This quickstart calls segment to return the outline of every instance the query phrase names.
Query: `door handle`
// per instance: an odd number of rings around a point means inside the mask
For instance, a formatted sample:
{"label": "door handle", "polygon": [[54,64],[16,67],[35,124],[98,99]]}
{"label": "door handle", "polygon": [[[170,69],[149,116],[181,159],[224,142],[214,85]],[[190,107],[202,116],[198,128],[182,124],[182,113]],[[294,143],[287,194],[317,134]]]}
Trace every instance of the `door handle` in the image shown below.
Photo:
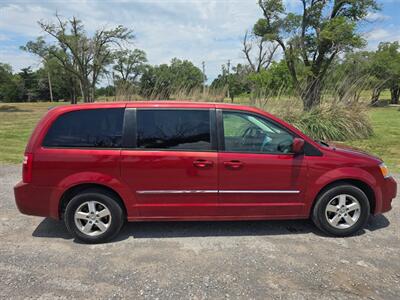
{"label": "door handle", "polygon": [[213,164],[213,162],[208,160],[198,159],[200,160],[195,160],[193,163],[194,166],[198,168],[207,168],[212,166]]}
{"label": "door handle", "polygon": [[243,164],[241,161],[233,160],[231,161],[227,161],[223,163],[225,167],[232,169],[238,169],[242,168]]}

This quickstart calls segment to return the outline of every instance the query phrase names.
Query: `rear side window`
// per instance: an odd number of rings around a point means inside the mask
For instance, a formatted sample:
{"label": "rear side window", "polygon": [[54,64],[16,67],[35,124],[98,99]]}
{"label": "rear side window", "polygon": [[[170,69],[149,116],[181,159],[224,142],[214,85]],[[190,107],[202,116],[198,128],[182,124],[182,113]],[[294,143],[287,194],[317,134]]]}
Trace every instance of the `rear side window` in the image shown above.
{"label": "rear side window", "polygon": [[114,109],[94,109],[74,111],[62,115],[58,117],[49,130],[43,142],[43,146],[48,147],[82,147],[105,148],[121,148],[124,108],[116,108]]}
{"label": "rear side window", "polygon": [[210,117],[210,110],[166,110],[158,109],[156,110],[137,110],[137,147],[144,149],[170,149],[183,150],[206,151],[211,150]]}

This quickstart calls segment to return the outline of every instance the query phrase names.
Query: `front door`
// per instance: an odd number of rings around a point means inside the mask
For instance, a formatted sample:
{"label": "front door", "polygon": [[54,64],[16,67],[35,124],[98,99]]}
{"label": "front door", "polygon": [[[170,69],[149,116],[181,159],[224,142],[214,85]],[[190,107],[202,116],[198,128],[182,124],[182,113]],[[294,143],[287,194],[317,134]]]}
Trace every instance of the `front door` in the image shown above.
{"label": "front door", "polygon": [[136,134],[131,135],[136,141],[132,149],[123,150],[121,156],[121,167],[123,180],[128,183],[135,197],[133,204],[139,213],[139,217],[150,218],[179,218],[202,219],[216,214],[217,197],[218,193],[217,180],[218,163],[213,131],[215,110],[203,109],[158,109],[136,109]]}
{"label": "front door", "polygon": [[223,134],[222,150],[219,154],[218,162],[219,168],[219,215],[227,217],[252,218],[288,218],[299,216],[303,213],[306,176],[306,157],[302,155],[294,155],[291,151],[293,135],[283,127],[261,116],[250,113],[226,110],[222,112],[221,130]]}

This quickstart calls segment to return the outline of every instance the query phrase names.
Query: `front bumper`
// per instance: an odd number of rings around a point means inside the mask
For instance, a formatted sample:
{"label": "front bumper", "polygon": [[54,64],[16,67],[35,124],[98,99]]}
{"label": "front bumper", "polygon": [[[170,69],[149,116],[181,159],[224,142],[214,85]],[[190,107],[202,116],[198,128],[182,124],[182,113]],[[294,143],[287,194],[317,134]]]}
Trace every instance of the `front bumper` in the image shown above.
{"label": "front bumper", "polygon": [[392,201],[395,197],[396,199],[397,189],[397,184],[393,177],[389,177],[384,180],[384,185],[382,189],[382,198],[381,213],[387,212],[387,211],[391,210],[392,206]]}
{"label": "front bumper", "polygon": [[39,216],[46,217],[59,218],[58,208],[58,204],[50,199],[54,199],[54,195],[57,191],[52,187],[39,187],[29,183],[19,182],[14,188],[14,193],[16,204],[20,212],[27,215]]}

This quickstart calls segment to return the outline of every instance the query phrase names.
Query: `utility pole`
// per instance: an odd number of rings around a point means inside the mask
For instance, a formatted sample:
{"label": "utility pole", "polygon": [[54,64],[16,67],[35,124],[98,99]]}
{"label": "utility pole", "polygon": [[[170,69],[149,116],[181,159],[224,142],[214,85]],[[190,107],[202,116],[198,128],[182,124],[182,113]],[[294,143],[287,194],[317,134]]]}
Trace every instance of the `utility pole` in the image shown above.
{"label": "utility pole", "polygon": [[52,84],[51,79],[50,72],[51,71],[47,70],[48,80],[49,91],[50,97],[50,102],[51,102],[55,101],[53,99]]}
{"label": "utility pole", "polygon": [[228,81],[227,79],[228,82],[227,97],[230,98],[229,83],[230,66],[231,62],[230,59],[228,59],[227,66],[227,77]]}
{"label": "utility pole", "polygon": [[203,100],[206,100],[204,99],[205,97],[205,91],[206,89],[205,84],[206,80],[205,69],[205,63],[206,62],[202,61],[202,65],[203,79]]}

